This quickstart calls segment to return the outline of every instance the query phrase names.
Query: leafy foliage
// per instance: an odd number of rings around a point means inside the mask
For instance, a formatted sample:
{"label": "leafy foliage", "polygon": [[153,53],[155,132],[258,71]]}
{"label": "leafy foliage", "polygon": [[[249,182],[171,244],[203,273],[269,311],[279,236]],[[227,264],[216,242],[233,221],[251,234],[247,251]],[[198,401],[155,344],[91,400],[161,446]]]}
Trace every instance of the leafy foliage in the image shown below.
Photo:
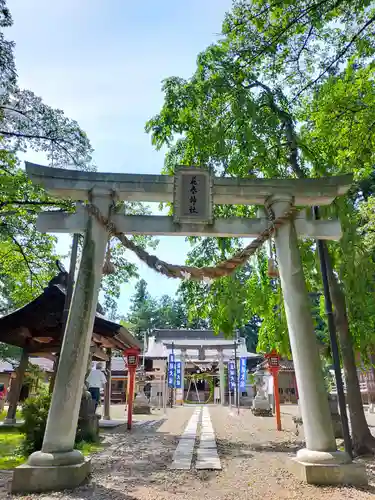
{"label": "leafy foliage", "polygon": [[22,442],[23,438],[22,434],[19,433],[18,429],[11,429],[4,427],[0,432],[0,466],[1,470],[7,470],[12,469],[20,465],[25,462],[25,457],[21,455],[20,449]]}
{"label": "leafy foliage", "polygon": [[[364,11],[364,2],[351,3],[341,2],[339,8],[331,2],[289,2],[287,7],[276,1],[266,2],[237,1],[223,23],[223,38],[199,55],[195,74],[188,80],[173,77],[164,81],[163,88],[165,99],[162,111],[146,123],[146,130],[152,134],[152,140],[157,148],[168,145],[165,167],[166,173],[173,173],[175,164],[207,164],[219,175],[247,177],[270,177],[330,175],[354,170],[359,181],[370,174],[373,163],[370,131],[372,122],[373,88],[373,70],[366,58],[374,47],[368,33],[373,21],[369,10]],[[250,273],[247,282],[247,302],[256,304],[261,318],[260,341],[262,346],[276,346],[286,332],[282,309],[277,320],[274,312],[281,302],[279,289],[269,278],[259,274]],[[207,304],[211,299],[211,310],[216,328],[233,329],[238,319],[235,285],[230,278],[209,288],[195,284],[189,285],[191,300],[184,296],[190,306],[200,308],[201,296]],[[348,236],[339,244],[330,245],[335,252],[335,267],[340,269],[341,283],[352,283],[354,276],[367,269],[367,276],[372,277],[372,261]],[[311,240],[300,244],[310,291],[322,290],[316,271],[315,250]],[[355,228],[358,221],[355,204],[351,209],[352,221],[347,217],[348,206],[337,206],[333,209],[345,225]],[[191,252],[193,258],[207,246],[213,253],[210,264],[223,257],[220,249],[211,242],[198,244]],[[364,292],[371,301],[371,288],[365,284],[358,296],[358,285],[354,294],[357,299],[351,308],[358,316],[367,317],[359,303]],[[361,332],[356,337],[358,347],[363,347],[369,340],[362,323]],[[314,92],[305,96],[301,91],[305,85],[313,85]],[[342,50],[358,31],[361,32],[341,56]],[[311,81],[319,67],[323,67],[323,74]],[[239,242],[232,240],[226,244],[234,250]],[[343,23],[343,28],[339,33],[332,23]],[[233,207],[236,214],[241,215],[242,207]],[[292,91],[300,95],[298,101],[290,95]],[[276,75],[283,78],[282,86],[275,79]],[[364,52],[355,52],[364,45],[368,48]],[[347,67],[342,67],[342,60],[348,60]],[[186,290],[188,285],[182,284],[181,289]],[[265,303],[258,296],[266,296]],[[362,301],[363,309],[368,301]]]}
{"label": "leafy foliage", "polygon": [[1,49],[0,64],[0,85],[1,93],[11,92],[14,88],[16,84],[16,72],[13,54],[14,42],[11,42],[5,39],[3,29],[12,26],[12,18],[9,10],[6,5],[6,0],[0,0],[0,29],[0,45]]}
{"label": "leafy foliage", "polygon": [[245,76],[250,72],[260,74],[269,81],[288,89],[292,102],[311,89],[315,89],[324,79],[340,71],[340,65],[355,55],[360,54],[364,57],[370,57],[374,52],[373,27],[375,20],[373,3],[369,0],[289,0],[283,3],[278,0],[264,1],[235,0],[232,11],[225,18],[222,29],[224,36],[222,42],[233,59],[239,59]]}
{"label": "leafy foliage", "polygon": [[0,360],[2,360],[12,363],[10,364],[16,363],[20,360],[22,352],[22,351],[19,347],[9,345],[2,342],[0,342]]}
{"label": "leafy foliage", "polygon": [[[24,171],[17,166],[17,161],[13,154],[3,151],[0,155],[0,249],[0,275],[1,313],[6,313],[15,308],[22,306],[41,292],[46,284],[56,272],[55,261],[58,257],[55,251],[56,238],[41,233],[36,230],[35,224],[37,215],[41,207],[53,205],[54,201],[40,188],[32,184],[26,176]],[[69,202],[56,202],[57,204],[64,205],[69,209]]]}
{"label": "leafy foliage", "polygon": [[86,134],[81,130],[76,122],[66,117],[62,110],[54,109],[44,104],[40,97],[35,96],[31,91],[15,89],[11,95],[2,94],[4,98],[0,100],[0,135],[3,139],[5,148],[11,151],[26,152],[29,148],[45,153],[48,160],[52,166],[63,166],[72,165],[77,168],[85,170],[93,168],[91,155],[93,151]]}
{"label": "leafy foliage", "polygon": [[[149,120],[146,127],[156,148],[168,147],[164,172],[172,174],[177,164],[209,165],[216,174],[235,177],[311,177],[353,172],[357,183],[346,200],[341,200],[324,212],[324,217],[339,216],[345,233],[341,242],[328,244],[335,272],[329,276],[347,380],[355,447],[360,451],[371,438],[363,412],[352,348],[353,339],[356,348],[364,353],[374,344],[373,305],[374,255],[371,232],[373,220],[371,210],[373,195],[374,85],[373,68],[374,40],[372,34],[375,18],[374,4],[369,1],[326,0],[298,1],[235,0],[231,11],[224,20],[221,39],[198,55],[196,70],[190,79],[168,78],[163,82],[164,104],[159,114]],[[264,273],[265,257],[258,254],[257,260],[241,285],[242,296],[231,278],[208,287],[193,284],[181,285],[189,308],[203,309],[215,325],[229,330],[253,313],[261,318],[258,349],[276,347],[284,353],[288,350],[287,333],[279,287]],[[314,242],[307,241],[299,243],[309,292],[320,295],[322,291]],[[324,340],[326,329],[318,312],[317,304],[313,302],[312,307],[317,320],[318,335]],[[209,242],[216,255],[211,255],[210,262],[215,262],[221,255],[220,248]],[[205,247],[200,243],[191,251],[192,256]],[[232,239],[226,246],[235,248],[238,242]],[[234,212],[239,216],[244,207],[234,207]]]}
{"label": "leafy foliage", "polygon": [[22,451],[25,457],[36,451],[41,449],[43,441],[46,425],[51,399],[51,395],[47,394],[40,394],[36,396],[28,398],[22,405],[22,415],[24,422],[20,430],[25,436],[22,445]]}
{"label": "leafy foliage", "polygon": [[[37,395],[29,397],[24,401],[21,412],[24,422],[19,431],[25,435],[21,445],[22,454],[26,457],[32,453],[41,449],[43,442],[52,395],[45,391],[40,391]],[[85,443],[95,443],[98,437],[91,434],[78,422],[75,441],[79,449],[84,448]]]}
{"label": "leafy foliage", "polygon": [[147,289],[147,282],[142,279],[137,282],[134,295],[131,299],[131,305],[128,316],[122,320],[123,324],[132,330],[138,338],[143,339],[144,333],[153,329],[172,328],[207,328],[209,324],[198,316],[194,318],[188,318],[186,309],[182,299],[178,297],[174,299],[166,295],[162,296],[159,300],[152,298]]}

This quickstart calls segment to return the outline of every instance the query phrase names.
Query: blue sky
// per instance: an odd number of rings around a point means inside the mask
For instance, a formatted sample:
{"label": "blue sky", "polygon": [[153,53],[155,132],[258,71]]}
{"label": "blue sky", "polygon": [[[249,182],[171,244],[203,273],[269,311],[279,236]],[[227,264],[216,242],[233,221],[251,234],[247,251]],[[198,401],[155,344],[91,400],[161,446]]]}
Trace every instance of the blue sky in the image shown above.
{"label": "blue sky", "polygon": [[[95,150],[94,159],[100,171],[139,173],[160,173],[164,157],[163,152],[156,152],[144,130],[145,122],[161,109],[163,101],[160,81],[169,76],[189,77],[195,69],[196,55],[217,38],[225,12],[231,7],[231,0],[191,0],[184,2],[168,0],[141,2],[122,0],[66,0],[62,2],[47,0],[12,0],[9,4],[15,24],[5,35],[16,42],[15,54],[20,86],[31,90],[42,97],[47,104],[64,110],[67,116],[76,119],[88,135]],[[155,253],[162,259],[176,264],[184,262],[189,246],[182,237],[163,237]],[[178,283],[156,274],[140,263],[140,275],[148,282],[150,293],[155,296],[175,293]],[[123,287],[119,303],[119,312],[126,312],[133,289],[133,283]],[[59,239],[59,252],[67,253],[70,239],[62,235]],[[43,161],[38,155],[31,153],[26,156],[31,161]]]}

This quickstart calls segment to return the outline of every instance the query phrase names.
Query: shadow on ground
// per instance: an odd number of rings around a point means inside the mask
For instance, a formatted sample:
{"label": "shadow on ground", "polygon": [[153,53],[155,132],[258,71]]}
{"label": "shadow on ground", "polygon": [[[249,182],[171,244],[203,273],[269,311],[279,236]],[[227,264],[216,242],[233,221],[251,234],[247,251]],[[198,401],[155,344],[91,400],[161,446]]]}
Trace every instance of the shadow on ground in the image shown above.
{"label": "shadow on ground", "polygon": [[276,453],[291,453],[295,454],[298,450],[304,447],[304,442],[292,442],[288,441],[276,442],[268,441],[270,442],[252,444],[248,447],[252,450],[257,452]]}
{"label": "shadow on ground", "polygon": [[[89,482],[74,490],[41,498],[57,498],[61,500],[73,499],[118,500],[137,500],[137,488],[150,488],[150,493],[163,498],[162,492],[167,490],[169,495],[177,494],[187,487],[187,495],[191,490],[191,481],[206,483],[214,481],[216,477],[225,474],[225,459],[229,464],[231,459],[240,458],[245,461],[249,460],[245,470],[251,473],[252,462],[256,464],[258,453],[293,454],[304,445],[302,441],[284,441],[276,442],[268,441],[249,444],[241,442],[232,442],[226,439],[218,439],[217,443],[219,455],[224,462],[224,470],[219,472],[213,471],[173,471],[168,469],[170,464],[180,436],[159,431],[164,421],[160,420],[151,425],[137,426],[128,432],[125,425],[114,429],[105,429],[101,434],[109,440],[106,449],[92,456],[93,474]],[[285,469],[285,460],[280,459],[280,468],[284,481],[288,473]],[[367,488],[358,488],[358,490],[375,493],[374,485]],[[354,495],[357,488],[353,488]]]}
{"label": "shadow on ground", "polygon": [[86,485],[74,490],[68,490],[64,493],[71,499],[78,499],[93,498],[96,500],[137,500],[137,498],[124,492],[120,491],[116,489],[106,487],[96,483],[97,482],[93,481]]}
{"label": "shadow on ground", "polygon": [[295,453],[300,449],[304,447],[304,441],[290,441],[274,442],[270,441],[266,442],[252,443],[253,444],[238,442],[231,442],[230,440],[222,439],[217,439],[217,443],[219,454],[222,458],[231,457],[243,458],[247,457],[251,458],[254,454],[250,452],[288,453]]}

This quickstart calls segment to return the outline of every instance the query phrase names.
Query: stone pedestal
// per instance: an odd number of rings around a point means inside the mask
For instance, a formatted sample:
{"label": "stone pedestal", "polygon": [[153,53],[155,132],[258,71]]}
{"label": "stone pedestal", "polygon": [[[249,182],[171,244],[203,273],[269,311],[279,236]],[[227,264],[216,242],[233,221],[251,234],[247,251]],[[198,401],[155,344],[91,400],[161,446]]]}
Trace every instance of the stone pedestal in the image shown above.
{"label": "stone pedestal", "polygon": [[363,464],[354,463],[346,453],[338,452],[327,453],[321,452],[314,452],[305,449],[299,451],[296,458],[293,458],[290,463],[290,468],[295,475],[301,480],[309,484],[324,485],[343,485],[366,486],[368,482],[366,470]]}
{"label": "stone pedestal", "polygon": [[151,408],[149,403],[145,395],[141,392],[136,394],[138,395],[134,398],[133,406],[133,414],[147,414],[145,415],[151,414]]}
{"label": "stone pedestal", "polygon": [[183,389],[179,388],[177,388],[176,390],[175,388],[175,393],[176,405],[183,405],[184,402],[183,397]]}
{"label": "stone pedestal", "polygon": [[3,421],[3,426],[7,426],[11,427],[15,426],[17,422],[16,419],[17,418],[5,418],[4,423]]}
{"label": "stone pedestal", "polygon": [[100,416],[96,414],[95,407],[95,401],[93,401],[91,395],[88,391],[84,391],[82,398],[81,403],[78,421],[77,434],[77,439],[87,441],[95,441],[99,439],[99,422]]}
{"label": "stone pedestal", "polygon": [[341,439],[345,436],[343,436],[343,431],[342,427],[341,418],[338,407],[338,401],[337,396],[331,395],[328,396],[330,410],[331,414],[332,422],[334,433],[335,438],[337,439]]}
{"label": "stone pedestal", "polygon": [[271,416],[273,415],[271,406],[270,405],[268,398],[262,396],[257,394],[253,400],[251,410],[254,416]]}
{"label": "stone pedestal", "polygon": [[13,473],[13,477],[11,485],[11,493],[21,493],[26,491],[32,493],[40,493],[49,491],[71,489],[79,486],[84,482],[91,472],[91,463],[90,459],[85,458],[82,463],[71,465],[49,466],[33,466],[26,464],[20,466],[15,469]]}
{"label": "stone pedestal", "polygon": [[[278,265],[289,335],[299,394],[299,400],[302,416],[306,441],[306,449],[300,450],[293,462],[300,472],[298,476],[307,481],[319,484],[338,484],[339,476],[343,478],[347,474],[345,483],[356,483],[356,477],[365,475],[364,469],[357,465],[351,468],[353,477],[347,471],[352,462],[346,453],[337,451],[331,417],[311,312],[311,305],[308,297],[298,245],[296,231],[293,222],[287,222],[275,232],[275,241]],[[292,197],[286,195],[272,198],[268,200],[268,207],[272,209],[276,218],[281,217],[292,207]]]}

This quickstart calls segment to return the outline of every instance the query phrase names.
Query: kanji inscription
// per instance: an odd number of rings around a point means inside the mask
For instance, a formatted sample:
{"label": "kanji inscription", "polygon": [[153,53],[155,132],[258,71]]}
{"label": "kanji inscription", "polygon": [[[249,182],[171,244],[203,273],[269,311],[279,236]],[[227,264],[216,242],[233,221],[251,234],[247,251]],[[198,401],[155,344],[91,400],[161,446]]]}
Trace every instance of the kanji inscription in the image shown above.
{"label": "kanji inscription", "polygon": [[212,179],[209,171],[200,168],[180,167],[177,171],[175,176],[174,207],[174,221],[180,223],[208,224],[212,223]]}

